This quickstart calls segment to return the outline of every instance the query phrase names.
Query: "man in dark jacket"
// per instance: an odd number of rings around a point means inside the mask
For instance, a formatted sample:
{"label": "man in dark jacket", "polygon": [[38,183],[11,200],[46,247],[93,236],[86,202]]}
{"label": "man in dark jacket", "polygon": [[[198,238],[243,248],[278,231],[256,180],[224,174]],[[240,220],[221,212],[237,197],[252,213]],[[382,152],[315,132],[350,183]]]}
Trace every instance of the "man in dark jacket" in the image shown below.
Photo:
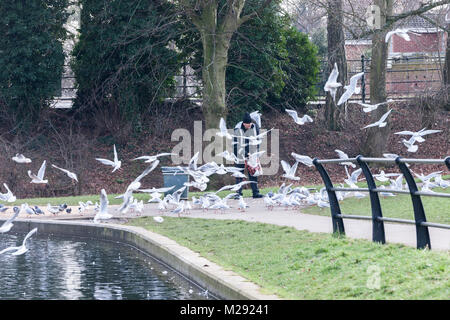
{"label": "man in dark jacket", "polygon": [[[253,123],[249,113],[245,113],[243,120],[236,125],[234,129],[234,133],[235,137],[233,138],[234,150],[234,154],[238,159],[238,163],[234,166],[240,168],[245,168],[245,160],[248,159],[249,154],[252,154],[259,151],[259,145],[251,145],[248,140],[243,137],[248,137],[255,136],[259,135],[259,131],[260,129],[256,123]],[[261,198],[263,197],[259,192],[257,184],[257,176],[253,176],[247,169],[248,176],[250,181],[254,181],[255,183],[250,183],[251,189],[252,187],[253,198]],[[242,188],[237,192],[240,194],[235,197],[235,199],[239,199],[239,195],[242,195]],[[239,183],[243,181],[243,178],[236,178],[236,183]]]}

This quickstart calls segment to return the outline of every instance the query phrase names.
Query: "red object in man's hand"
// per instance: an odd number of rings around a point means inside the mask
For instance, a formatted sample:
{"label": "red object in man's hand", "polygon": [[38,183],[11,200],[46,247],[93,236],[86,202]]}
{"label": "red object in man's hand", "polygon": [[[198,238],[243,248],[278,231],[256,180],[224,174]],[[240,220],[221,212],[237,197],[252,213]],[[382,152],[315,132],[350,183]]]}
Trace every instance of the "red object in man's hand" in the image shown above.
{"label": "red object in man's hand", "polygon": [[253,176],[254,175],[256,171],[260,169],[260,166],[258,162],[258,165],[256,167],[252,167],[248,165],[247,160],[245,160],[245,167],[248,171],[251,176]]}

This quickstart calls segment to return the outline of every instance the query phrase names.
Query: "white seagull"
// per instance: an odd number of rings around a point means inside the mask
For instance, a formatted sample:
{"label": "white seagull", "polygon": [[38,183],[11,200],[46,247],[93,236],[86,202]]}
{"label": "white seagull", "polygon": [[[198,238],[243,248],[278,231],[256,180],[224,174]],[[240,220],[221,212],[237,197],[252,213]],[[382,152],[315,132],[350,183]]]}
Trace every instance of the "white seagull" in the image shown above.
{"label": "white seagull", "polygon": [[313,159],[308,156],[304,155],[300,155],[293,152],[291,154],[295,159],[296,161],[301,163],[310,167],[314,166],[313,161]]}
{"label": "white seagull", "polygon": [[363,129],[365,129],[371,127],[375,127],[377,126],[381,128],[386,126],[388,124],[385,121],[389,115],[392,110],[391,108],[389,111],[388,111],[384,114],[382,116],[379,120],[374,123],[368,125],[362,128]]}
{"label": "white seagull", "polygon": [[342,86],[342,84],[338,82],[337,81],[338,76],[339,74],[338,70],[337,63],[335,63],[332,72],[331,72],[327,81],[324,87],[324,91],[329,92],[330,92],[331,95],[333,99],[334,102],[335,100],[336,92],[338,88]]}
{"label": "white seagull", "polygon": [[153,220],[159,223],[161,223],[165,220],[160,216],[156,216],[152,218],[154,219]]}
{"label": "white seagull", "polygon": [[303,125],[308,122],[313,122],[313,120],[310,116],[305,114],[303,117],[299,118],[298,115],[297,111],[290,109],[285,109],[285,110],[294,120],[296,124]]}
{"label": "white seagull", "polygon": [[0,254],[11,251],[15,251],[10,255],[21,255],[25,253],[29,250],[26,246],[26,242],[33,234],[37,232],[37,228],[34,228],[26,235],[23,241],[21,246],[15,246],[6,248],[0,251]]}
{"label": "white seagull", "polygon": [[17,198],[13,194],[6,184],[7,183],[3,183],[3,185],[7,191],[7,193],[3,194],[4,193],[0,193],[0,200],[2,201],[11,202],[15,202]]}
{"label": "white seagull", "polygon": [[46,168],[46,160],[44,160],[39,170],[37,175],[32,174],[31,170],[28,170],[28,176],[32,179],[31,183],[45,184],[48,183],[48,180],[44,180],[44,176]]}
{"label": "white seagull", "polygon": [[229,134],[227,129],[225,120],[222,117],[220,120],[219,127],[220,131],[215,134],[219,136],[220,137],[225,137],[227,139],[232,140],[233,138],[231,134],[230,133]]}
{"label": "white seagull", "polygon": [[442,132],[442,130],[426,130],[426,128],[424,128],[417,132],[409,131],[402,131],[394,133],[394,134],[401,135],[409,135],[416,141],[420,143],[424,142],[426,140],[422,137],[429,134],[430,134]]}
{"label": "white seagull", "polygon": [[363,108],[363,112],[368,113],[377,109],[380,106],[394,101],[390,99],[387,101],[375,104],[368,104],[360,102],[357,102],[357,104],[361,105]]}
{"label": "white seagull", "polygon": [[[339,158],[345,160],[349,159],[348,155],[344,152],[338,149],[335,149],[335,152],[338,153]],[[350,162],[342,162],[339,164],[346,166],[352,166],[350,167],[354,168],[357,166],[354,163]]]}
{"label": "white seagull", "polygon": [[18,163],[30,163],[32,162],[31,159],[27,158],[22,154],[18,154],[18,152],[13,158],[12,156],[12,160]]}
{"label": "white seagull", "polygon": [[409,152],[413,152],[413,153],[417,151],[419,146],[414,144],[416,141],[414,137],[412,137],[408,140],[404,139],[402,139],[401,143],[402,143],[408,148],[407,151]]}
{"label": "white seagull", "polygon": [[114,172],[119,169],[120,169],[121,165],[121,161],[118,160],[118,157],[115,145],[115,143],[113,147],[114,153],[114,159],[113,161],[106,159],[100,158],[96,158],[96,160],[101,162],[103,164],[111,166],[114,168],[112,172]]}
{"label": "white seagull", "polygon": [[405,40],[407,41],[411,41],[410,36],[409,38],[408,32],[420,35],[419,33],[413,32],[406,28],[407,29],[398,29],[391,31],[387,33],[385,38],[385,42],[388,43],[389,39],[395,34],[401,37]]}
{"label": "white seagull", "polygon": [[78,183],[77,175],[75,173],[71,172],[70,171],[59,167],[53,164],[52,163],[52,167],[56,168],[56,169],[60,170],[65,173],[66,173],[68,177],[72,179],[77,181]]}
{"label": "white seagull", "polygon": [[255,121],[259,128],[261,128],[261,113],[260,115],[259,111],[254,111],[249,114],[251,118],[251,119]]}
{"label": "white seagull", "polygon": [[12,222],[16,219],[19,214],[21,210],[19,207],[15,207],[13,208],[14,212],[13,216],[4,222],[0,228],[0,233],[5,233],[11,230],[13,223]]}
{"label": "white seagull", "polygon": [[112,215],[108,213],[108,205],[109,203],[105,189],[101,189],[100,200],[100,209],[93,219],[94,223],[99,223],[99,220],[104,220],[109,219],[113,217]]}
{"label": "white seagull", "polygon": [[357,83],[360,78],[364,75],[364,71],[355,75],[350,78],[350,82],[348,86],[344,86],[345,91],[340,98],[337,104],[338,105],[340,105],[344,103],[355,93],[359,93],[360,88],[357,89]]}
{"label": "white seagull", "polygon": [[298,181],[299,179],[300,181],[300,177],[296,177],[295,174],[297,170],[298,164],[297,160],[294,165],[290,166],[286,161],[282,160],[281,159],[281,164],[283,169],[285,173],[282,176],[289,179]]}
{"label": "white seagull", "polygon": [[164,156],[177,155],[173,153],[162,153],[152,156],[142,156],[131,160],[134,160],[132,161],[139,160],[146,160],[143,162],[147,163],[150,163],[157,160],[160,157]]}

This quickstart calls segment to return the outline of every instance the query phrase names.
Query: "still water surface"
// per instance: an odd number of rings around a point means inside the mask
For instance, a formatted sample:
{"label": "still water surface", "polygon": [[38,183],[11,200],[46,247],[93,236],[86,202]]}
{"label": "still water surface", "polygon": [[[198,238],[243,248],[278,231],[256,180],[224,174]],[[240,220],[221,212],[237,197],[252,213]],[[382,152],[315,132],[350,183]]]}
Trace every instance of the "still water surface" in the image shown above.
{"label": "still water surface", "polygon": [[[151,257],[131,247],[118,243],[81,239],[63,239],[58,237],[39,235],[39,231],[27,241],[28,252],[20,256],[13,256],[8,253],[0,255],[0,300],[7,299],[17,300],[22,299],[92,300],[96,299],[101,300],[154,300],[209,299],[214,298],[205,291]],[[20,246],[25,234],[15,234],[10,232],[6,234],[0,234],[0,250],[10,246]]]}

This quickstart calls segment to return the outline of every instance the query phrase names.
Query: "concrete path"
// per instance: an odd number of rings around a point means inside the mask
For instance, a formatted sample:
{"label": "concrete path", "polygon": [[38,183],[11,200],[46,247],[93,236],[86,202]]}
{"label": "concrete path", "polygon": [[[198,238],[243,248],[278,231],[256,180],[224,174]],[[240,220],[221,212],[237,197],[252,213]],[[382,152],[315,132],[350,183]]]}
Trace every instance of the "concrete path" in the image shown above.
{"label": "concrete path", "polygon": [[[273,212],[266,209],[262,199],[245,199],[250,206],[245,212],[240,212],[237,208],[238,201],[229,199],[228,204],[233,207],[223,213],[198,209],[194,209],[187,213],[182,214],[181,217],[197,218],[220,219],[238,219],[253,222],[267,223],[276,225],[293,227],[299,230],[306,230],[312,232],[332,233],[331,216],[320,216],[316,215],[302,214],[301,210],[285,210],[282,208],[274,208]],[[416,233],[415,226],[395,223],[385,223],[386,242],[403,244],[409,246],[416,247]],[[344,219],[344,225],[347,236],[351,238],[367,239],[372,240],[372,221]],[[432,250],[450,250],[450,230],[429,227]],[[92,209],[81,216],[76,213],[62,213],[50,218],[63,220],[72,219],[93,219],[94,213]],[[169,212],[163,213],[158,210],[156,204],[145,204],[144,211],[141,216],[172,216],[177,217],[177,215]],[[117,210],[118,206],[110,206],[110,213],[118,218],[127,219],[138,217],[135,213],[120,214]],[[37,219],[44,218],[48,219],[50,217],[48,213],[44,216],[31,216]],[[20,217],[29,217],[27,214],[21,213]],[[75,206],[71,212],[78,212]],[[329,208],[323,208],[328,212]]]}

